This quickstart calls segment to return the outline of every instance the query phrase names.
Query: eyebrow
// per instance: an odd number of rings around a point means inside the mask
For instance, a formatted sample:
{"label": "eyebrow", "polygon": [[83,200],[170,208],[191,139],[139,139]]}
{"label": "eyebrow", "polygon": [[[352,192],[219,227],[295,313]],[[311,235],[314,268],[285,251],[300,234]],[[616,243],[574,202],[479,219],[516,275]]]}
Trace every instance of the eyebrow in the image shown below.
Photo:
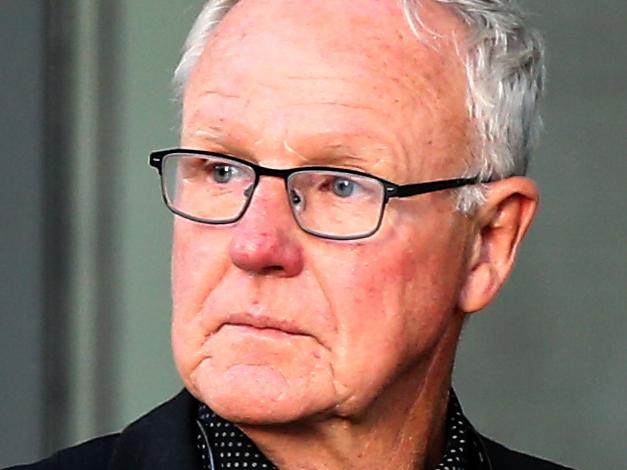
{"label": "eyebrow", "polygon": [[[290,149],[302,158],[303,166],[324,166],[349,167],[366,171],[371,171],[378,165],[382,158],[395,158],[395,153],[392,147],[376,137],[363,134],[352,135],[351,139],[360,141],[357,145],[347,143],[342,141],[343,137],[349,133],[341,133],[325,132],[303,139],[310,141],[316,141],[317,150],[313,152],[302,152],[297,150],[298,145],[287,144]],[[227,152],[255,163],[260,163],[255,155],[239,145],[231,133],[221,126],[213,125],[195,129],[187,137],[209,143],[216,144],[227,149],[233,149]],[[380,158],[373,159],[367,157],[380,155]],[[359,152],[357,148],[365,151]]]}
{"label": "eyebrow", "polygon": [[306,163],[309,165],[334,166],[338,167],[345,166],[352,166],[363,167],[363,163],[370,163],[366,155],[360,155],[348,146],[342,145],[341,144],[334,147],[332,151],[320,151],[305,157]]}
{"label": "eyebrow", "polygon": [[230,153],[241,158],[248,159],[252,159],[253,155],[246,151],[245,146],[239,144],[233,136],[233,134],[221,126],[216,125],[204,126],[201,128],[197,128],[183,136],[193,142],[193,146],[202,149],[206,149],[206,146],[217,145],[227,150],[223,153]]}

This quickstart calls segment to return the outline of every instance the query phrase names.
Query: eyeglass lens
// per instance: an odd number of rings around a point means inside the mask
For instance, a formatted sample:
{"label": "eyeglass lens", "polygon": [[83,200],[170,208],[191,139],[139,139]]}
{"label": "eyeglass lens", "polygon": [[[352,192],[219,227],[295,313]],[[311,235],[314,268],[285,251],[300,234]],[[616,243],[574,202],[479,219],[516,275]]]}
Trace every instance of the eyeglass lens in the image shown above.
{"label": "eyeglass lens", "polygon": [[[287,180],[289,202],[297,222],[305,231],[322,236],[348,238],[365,236],[376,230],[380,220],[384,196],[384,186],[376,179],[339,171],[303,170],[291,174]],[[228,223],[237,220],[246,208],[255,183],[255,172],[251,167],[229,159],[215,156],[172,154],[164,158],[162,170],[163,188],[168,205],[179,214],[211,223]]]}

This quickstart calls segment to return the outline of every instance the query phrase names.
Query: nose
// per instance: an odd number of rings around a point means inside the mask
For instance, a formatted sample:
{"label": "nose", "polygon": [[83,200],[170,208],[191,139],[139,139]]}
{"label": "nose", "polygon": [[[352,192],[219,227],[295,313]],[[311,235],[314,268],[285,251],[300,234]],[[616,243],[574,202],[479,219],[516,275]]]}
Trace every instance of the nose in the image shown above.
{"label": "nose", "polygon": [[253,197],[246,212],[233,228],[233,235],[229,247],[230,258],[235,265],[241,269],[252,273],[263,274],[273,273],[288,277],[297,276],[303,269],[303,257],[302,248],[298,239],[300,235],[300,230],[297,226],[290,209],[285,189],[280,180],[262,178],[254,192]]}

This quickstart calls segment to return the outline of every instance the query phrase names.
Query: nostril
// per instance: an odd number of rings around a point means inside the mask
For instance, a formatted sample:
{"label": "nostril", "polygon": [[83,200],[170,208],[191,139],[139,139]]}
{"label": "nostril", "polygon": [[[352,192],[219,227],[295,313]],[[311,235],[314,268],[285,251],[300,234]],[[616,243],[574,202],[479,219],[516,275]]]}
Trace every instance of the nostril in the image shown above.
{"label": "nostril", "polygon": [[262,273],[269,274],[271,274],[285,270],[283,269],[285,268],[279,265],[271,265],[273,266],[268,266],[262,269]]}

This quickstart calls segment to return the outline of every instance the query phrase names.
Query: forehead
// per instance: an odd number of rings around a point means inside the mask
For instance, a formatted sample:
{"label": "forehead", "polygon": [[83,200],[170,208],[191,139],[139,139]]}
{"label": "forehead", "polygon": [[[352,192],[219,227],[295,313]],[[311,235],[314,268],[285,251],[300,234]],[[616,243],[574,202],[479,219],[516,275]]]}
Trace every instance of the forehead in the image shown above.
{"label": "forehead", "polygon": [[335,141],[359,135],[375,140],[397,140],[389,145],[401,148],[419,146],[418,140],[433,143],[444,130],[458,130],[457,135],[447,135],[447,145],[465,135],[465,81],[461,61],[455,52],[454,37],[463,34],[461,23],[443,7],[430,5],[422,14],[431,29],[442,36],[437,43],[421,43],[411,31],[401,11],[400,2],[393,0],[375,0],[345,1],[271,0],[262,2],[241,0],[214,31],[192,75],[185,95],[183,132],[209,135],[237,134],[238,138],[259,141],[261,134],[284,141],[287,137],[314,142],[317,135],[336,134]]}

